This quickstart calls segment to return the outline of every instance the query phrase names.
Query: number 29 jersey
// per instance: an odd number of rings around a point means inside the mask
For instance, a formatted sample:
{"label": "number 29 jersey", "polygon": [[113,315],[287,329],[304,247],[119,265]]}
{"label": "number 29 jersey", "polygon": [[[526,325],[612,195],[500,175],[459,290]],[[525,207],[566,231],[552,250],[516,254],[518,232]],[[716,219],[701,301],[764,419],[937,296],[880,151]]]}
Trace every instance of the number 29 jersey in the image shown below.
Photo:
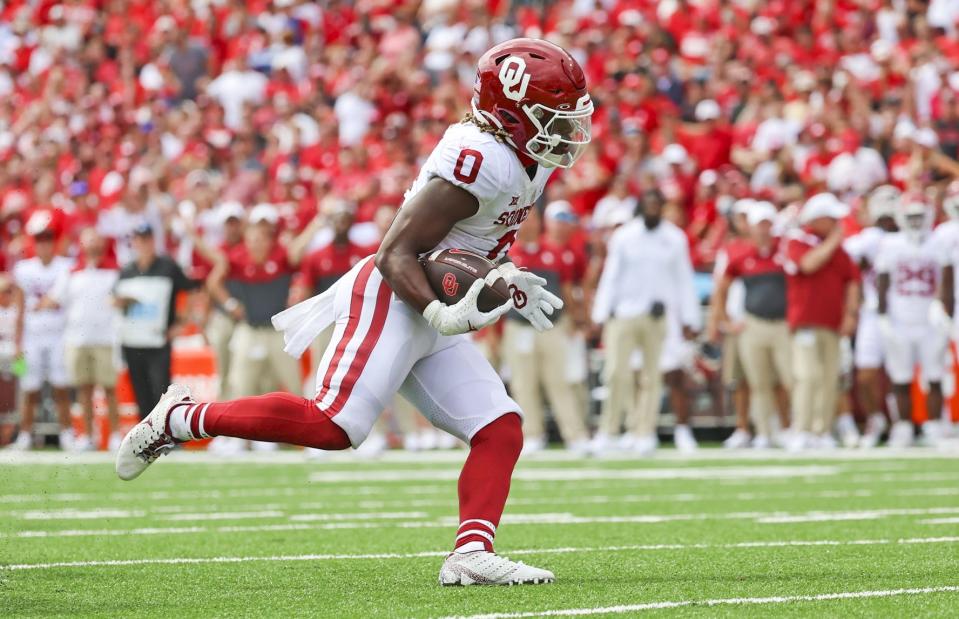
{"label": "number 29 jersey", "polygon": [[925,325],[928,321],[929,309],[938,292],[942,269],[946,261],[946,257],[940,249],[940,245],[928,238],[918,244],[908,241],[902,233],[885,234],[879,246],[876,259],[876,271],[880,274],[889,274],[890,282],[887,300],[889,317],[896,323],[902,325]]}
{"label": "number 29 jersey", "polygon": [[553,169],[538,166],[535,176],[531,179],[510,146],[497,140],[492,134],[482,131],[472,123],[461,123],[450,126],[425,163],[404,198],[404,206],[436,176],[469,192],[477,199],[479,207],[475,214],[456,223],[448,234],[434,249],[452,248],[469,250],[496,261],[505,256],[514,240],[518,229],[542,193]]}

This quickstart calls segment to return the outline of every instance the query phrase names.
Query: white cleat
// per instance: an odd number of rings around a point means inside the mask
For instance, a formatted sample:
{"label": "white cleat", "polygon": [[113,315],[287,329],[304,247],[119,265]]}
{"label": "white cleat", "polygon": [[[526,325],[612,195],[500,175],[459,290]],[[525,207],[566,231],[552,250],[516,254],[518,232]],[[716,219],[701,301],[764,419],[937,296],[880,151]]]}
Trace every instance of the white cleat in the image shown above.
{"label": "white cleat", "polygon": [[466,553],[452,553],[448,555],[439,572],[439,583],[444,586],[465,585],[498,585],[543,584],[552,583],[555,578],[552,572],[526,565],[522,562],[514,562],[491,552],[482,550]]}
{"label": "white cleat", "polygon": [[913,425],[911,421],[900,420],[893,424],[889,434],[887,445],[891,448],[907,448],[912,446],[915,439],[915,435]]}
{"label": "white cleat", "polygon": [[132,480],[138,476],[159,457],[171,451],[177,442],[166,432],[167,420],[171,409],[174,405],[185,402],[192,402],[192,396],[189,388],[183,385],[171,384],[149,415],[132,429],[123,440],[117,452],[115,469],[119,477],[124,480]]}
{"label": "white cleat", "polygon": [[684,454],[690,454],[696,452],[699,446],[689,426],[684,424],[676,424],[674,431],[674,443],[678,452]]}
{"label": "white cleat", "polygon": [[859,442],[859,448],[870,449],[876,447],[880,441],[882,435],[886,430],[888,426],[884,415],[873,413],[867,421],[866,428]]}
{"label": "white cleat", "polygon": [[375,459],[380,457],[383,453],[387,451],[388,445],[387,439],[383,434],[377,433],[372,433],[353,451],[354,455],[362,459]]}
{"label": "white cleat", "polygon": [[641,457],[649,457],[654,455],[659,446],[658,436],[654,433],[649,435],[635,437],[632,449],[635,454]]}
{"label": "white cleat", "polygon": [[723,443],[723,449],[742,449],[750,446],[751,436],[747,430],[737,428]]}
{"label": "white cleat", "polygon": [[860,439],[860,435],[854,419],[851,414],[847,413],[839,416],[836,421],[836,429],[839,435],[841,444],[845,448],[854,448],[858,446]]}
{"label": "white cleat", "polygon": [[76,437],[72,429],[64,429],[59,432],[58,439],[59,447],[61,451],[76,451]]}
{"label": "white cleat", "polygon": [[90,436],[85,434],[75,437],[71,446],[71,451],[78,452],[88,452],[97,450]]}
{"label": "white cleat", "polygon": [[525,456],[543,451],[546,447],[546,441],[544,437],[540,436],[538,437],[528,437],[524,439],[524,443],[520,455]]}
{"label": "white cleat", "polygon": [[33,440],[31,434],[28,432],[20,431],[14,441],[5,448],[5,449],[13,451],[28,451],[32,449],[33,445]]}
{"label": "white cleat", "polygon": [[913,429],[911,421],[898,421],[893,424],[889,431],[889,440],[886,444],[894,449],[903,449],[907,447],[911,447],[916,438],[915,430]]}

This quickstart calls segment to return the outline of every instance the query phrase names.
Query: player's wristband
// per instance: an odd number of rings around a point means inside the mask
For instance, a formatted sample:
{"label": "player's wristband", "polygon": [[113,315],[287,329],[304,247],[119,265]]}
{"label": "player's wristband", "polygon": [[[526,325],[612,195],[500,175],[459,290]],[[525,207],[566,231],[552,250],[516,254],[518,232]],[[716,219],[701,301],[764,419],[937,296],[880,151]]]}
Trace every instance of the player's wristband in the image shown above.
{"label": "player's wristband", "polygon": [[240,305],[239,301],[235,298],[231,298],[227,299],[223,304],[223,308],[228,312],[232,312],[236,310]]}

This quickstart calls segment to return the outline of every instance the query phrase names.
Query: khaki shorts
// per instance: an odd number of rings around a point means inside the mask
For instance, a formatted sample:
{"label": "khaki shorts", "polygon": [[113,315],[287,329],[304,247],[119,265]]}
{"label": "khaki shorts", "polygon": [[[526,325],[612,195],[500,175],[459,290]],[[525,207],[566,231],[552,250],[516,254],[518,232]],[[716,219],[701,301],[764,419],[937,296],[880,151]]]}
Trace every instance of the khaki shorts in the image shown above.
{"label": "khaki shorts", "polygon": [[66,355],[67,370],[72,384],[77,386],[90,385],[97,385],[102,387],[111,388],[115,386],[117,379],[117,372],[114,362],[114,354],[111,346],[85,346],[77,347],[67,346]]}
{"label": "khaki shorts", "polygon": [[745,374],[739,349],[739,344],[740,334],[728,334],[724,336],[722,352],[722,384],[728,387],[742,384],[745,380]]}

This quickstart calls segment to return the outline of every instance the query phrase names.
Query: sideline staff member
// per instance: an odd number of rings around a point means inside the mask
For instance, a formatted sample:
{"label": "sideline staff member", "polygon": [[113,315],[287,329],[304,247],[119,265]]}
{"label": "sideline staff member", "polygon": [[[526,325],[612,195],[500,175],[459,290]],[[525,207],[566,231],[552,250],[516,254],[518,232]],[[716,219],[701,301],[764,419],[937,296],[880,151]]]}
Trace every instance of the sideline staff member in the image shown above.
{"label": "sideline staff member", "polygon": [[148,415],[170,383],[172,325],[175,321],[175,298],[179,292],[196,288],[201,283],[188,279],[178,264],[169,257],[157,255],[153,228],[144,222],[134,229],[132,241],[134,260],[122,269],[114,293],[114,303],[122,312],[120,339],[123,357],[127,366],[141,418]]}

